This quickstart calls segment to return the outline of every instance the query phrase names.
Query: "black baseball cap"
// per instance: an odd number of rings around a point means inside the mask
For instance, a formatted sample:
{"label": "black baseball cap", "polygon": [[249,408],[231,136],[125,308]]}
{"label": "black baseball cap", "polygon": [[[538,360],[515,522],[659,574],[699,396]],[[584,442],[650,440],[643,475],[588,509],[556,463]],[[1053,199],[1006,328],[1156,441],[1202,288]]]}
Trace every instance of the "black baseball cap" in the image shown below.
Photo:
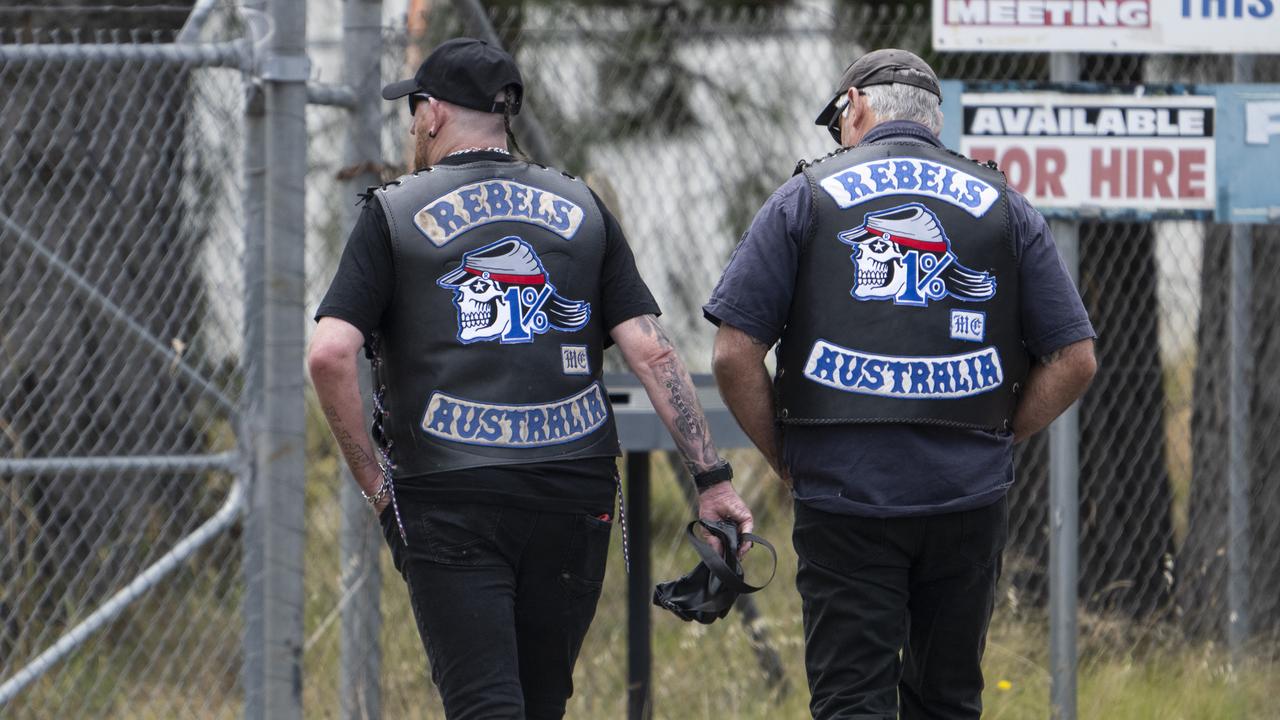
{"label": "black baseball cap", "polygon": [[[393,100],[417,93],[423,93],[456,105],[485,112],[503,113],[510,104],[510,114],[518,114],[523,94],[523,81],[512,56],[500,48],[472,38],[454,38],[438,45],[421,65],[414,77],[386,85],[381,92],[385,100]],[[495,96],[505,88],[511,88],[506,102],[494,101]]]}
{"label": "black baseball cap", "polygon": [[941,99],[941,92],[938,79],[932,68],[923,59],[908,51],[890,48],[877,50],[864,55],[846,68],[829,102],[814,122],[821,126],[829,125],[836,112],[839,99],[850,87],[864,88],[869,86],[898,83],[909,85],[928,91]]}

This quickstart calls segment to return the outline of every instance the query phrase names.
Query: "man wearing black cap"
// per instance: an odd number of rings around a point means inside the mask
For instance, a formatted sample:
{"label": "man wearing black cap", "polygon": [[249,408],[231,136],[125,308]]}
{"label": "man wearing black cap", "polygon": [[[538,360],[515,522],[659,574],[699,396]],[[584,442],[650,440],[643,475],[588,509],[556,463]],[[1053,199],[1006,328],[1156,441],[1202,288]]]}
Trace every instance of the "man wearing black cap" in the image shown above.
{"label": "man wearing black cap", "polygon": [[[949,152],[939,143],[941,92],[933,69],[910,52],[890,49],[871,52],[849,66],[817,120],[843,148],[799,170],[761,207],[703,312],[718,327],[713,366],[727,405],[796,497],[793,542],[799,558],[797,587],[802,596],[811,712],[821,718],[977,718],[981,711],[981,659],[1007,532],[1007,492],[1013,481],[1012,446],[1043,428],[1083,393],[1095,370],[1092,326],[1043,219],[998,171]],[[777,372],[771,380],[762,361],[777,341]]]}
{"label": "man wearing black cap", "polygon": [[[601,382],[603,349],[615,341],[675,439],[699,489],[699,516],[751,530],[753,518],[730,484],[731,469],[717,453],[687,370],[655,319],[658,312],[615,218],[583,182],[553,169],[518,161],[507,152],[511,117],[519,112],[524,84],[511,56],[476,39],[455,39],[438,46],[412,78],[385,87],[385,99],[408,98],[418,171],[370,192],[321,308],[309,358],[312,378],[331,429],[366,498],[378,514],[397,568],[405,579],[432,672],[449,718],[561,718],[572,689],[572,670],[599,598],[613,521],[618,443],[608,395]],[[375,374],[374,445],[362,430],[356,354],[364,346]]]}

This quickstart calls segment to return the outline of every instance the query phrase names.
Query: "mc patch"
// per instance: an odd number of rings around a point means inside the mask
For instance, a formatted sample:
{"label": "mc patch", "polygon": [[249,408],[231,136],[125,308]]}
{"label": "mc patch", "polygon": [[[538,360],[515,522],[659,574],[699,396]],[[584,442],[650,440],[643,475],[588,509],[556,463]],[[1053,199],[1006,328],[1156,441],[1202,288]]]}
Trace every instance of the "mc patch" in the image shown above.
{"label": "mc patch", "polygon": [[954,339],[975,342],[984,342],[986,325],[985,327],[986,313],[952,309],[950,315],[950,337]]}
{"label": "mc patch", "polygon": [[586,345],[561,345],[562,370],[565,375],[590,375],[589,357]]}

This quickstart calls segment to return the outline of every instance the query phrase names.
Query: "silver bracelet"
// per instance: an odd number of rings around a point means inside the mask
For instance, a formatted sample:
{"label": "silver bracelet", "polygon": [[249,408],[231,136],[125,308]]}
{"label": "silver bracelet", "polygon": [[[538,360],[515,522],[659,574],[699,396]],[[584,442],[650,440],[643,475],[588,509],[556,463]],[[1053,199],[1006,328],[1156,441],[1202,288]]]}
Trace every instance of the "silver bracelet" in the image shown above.
{"label": "silver bracelet", "polygon": [[390,490],[391,486],[391,480],[384,474],[382,483],[372,496],[364,492],[363,488],[360,489],[361,495],[369,505],[373,506],[385,498]]}

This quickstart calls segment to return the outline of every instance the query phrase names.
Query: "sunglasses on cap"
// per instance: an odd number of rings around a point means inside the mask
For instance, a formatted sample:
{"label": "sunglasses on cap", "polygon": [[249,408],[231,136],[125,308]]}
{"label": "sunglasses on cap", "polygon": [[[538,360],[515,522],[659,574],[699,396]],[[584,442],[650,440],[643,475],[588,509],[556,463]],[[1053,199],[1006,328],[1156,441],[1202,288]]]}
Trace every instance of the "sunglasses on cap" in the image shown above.
{"label": "sunglasses on cap", "polygon": [[[841,144],[842,140],[841,119],[848,106],[848,98],[847,93],[841,95],[840,99],[837,101],[836,110],[827,125],[828,132],[833,138],[837,144]],[[859,89],[857,94],[864,97],[868,94]]]}
{"label": "sunglasses on cap", "polygon": [[429,100],[431,96],[425,93],[410,93],[407,97],[411,117],[416,115],[416,107],[421,102]]}

